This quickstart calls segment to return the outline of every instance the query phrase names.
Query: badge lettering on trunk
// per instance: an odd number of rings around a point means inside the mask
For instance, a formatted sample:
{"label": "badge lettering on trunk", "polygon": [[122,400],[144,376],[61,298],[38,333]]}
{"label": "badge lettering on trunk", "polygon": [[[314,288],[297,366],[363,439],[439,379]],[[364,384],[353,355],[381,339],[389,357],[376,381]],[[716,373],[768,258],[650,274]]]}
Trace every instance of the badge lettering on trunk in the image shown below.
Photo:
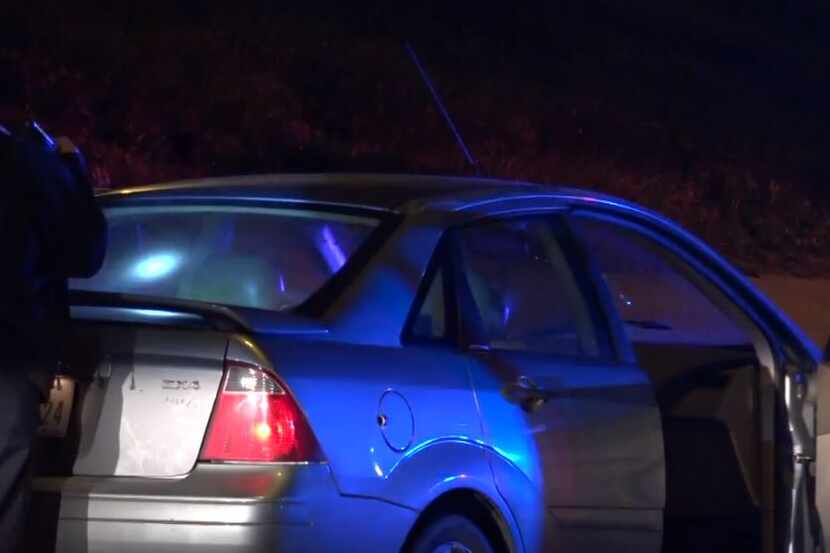
{"label": "badge lettering on trunk", "polygon": [[198,380],[188,380],[166,379],[162,379],[162,389],[169,390],[200,390],[200,384]]}

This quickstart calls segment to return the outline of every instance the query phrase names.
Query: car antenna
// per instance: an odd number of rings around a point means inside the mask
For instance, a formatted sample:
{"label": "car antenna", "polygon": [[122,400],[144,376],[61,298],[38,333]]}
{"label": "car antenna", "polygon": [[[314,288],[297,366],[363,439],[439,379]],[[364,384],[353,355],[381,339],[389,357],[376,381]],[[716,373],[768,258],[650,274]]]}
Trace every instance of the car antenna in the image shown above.
{"label": "car antenna", "polygon": [[404,46],[410,58],[420,74],[422,80],[452,133],[466,161],[473,169],[476,176],[480,176],[481,173],[479,164],[473,156],[440,96],[427,71],[421,63],[413,46],[409,42],[405,42]]}

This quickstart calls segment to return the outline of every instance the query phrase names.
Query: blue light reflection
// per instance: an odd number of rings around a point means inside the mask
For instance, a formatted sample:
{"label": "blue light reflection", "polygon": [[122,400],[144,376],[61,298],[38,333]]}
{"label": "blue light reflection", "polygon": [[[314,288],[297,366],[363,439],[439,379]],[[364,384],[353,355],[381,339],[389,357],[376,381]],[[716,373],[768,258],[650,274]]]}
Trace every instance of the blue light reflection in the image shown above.
{"label": "blue light reflection", "polygon": [[141,280],[154,280],[165,277],[170,274],[179,266],[181,259],[179,255],[171,253],[156,253],[148,256],[138,261],[134,266],[131,272],[134,277]]}
{"label": "blue light reflection", "polygon": [[162,319],[175,318],[181,318],[184,313],[171,311],[151,309],[134,309],[133,312],[139,315],[150,318]]}
{"label": "blue light reflection", "polygon": [[346,263],[346,257],[342,249],[335,238],[330,227],[327,225],[322,228],[321,234],[322,236],[322,253],[333,274],[335,273]]}

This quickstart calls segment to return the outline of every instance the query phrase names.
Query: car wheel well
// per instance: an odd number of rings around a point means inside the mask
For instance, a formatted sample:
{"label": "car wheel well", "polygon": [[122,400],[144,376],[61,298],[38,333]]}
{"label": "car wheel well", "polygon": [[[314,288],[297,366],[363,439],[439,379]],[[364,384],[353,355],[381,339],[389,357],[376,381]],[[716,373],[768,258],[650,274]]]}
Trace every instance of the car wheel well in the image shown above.
{"label": "car wheel well", "polygon": [[450,491],[438,497],[422,511],[409,533],[402,549],[404,553],[410,552],[415,539],[425,527],[444,516],[451,515],[459,515],[467,517],[481,529],[490,541],[493,548],[497,553],[510,553],[510,546],[509,529],[501,514],[492,502],[480,493],[470,489],[459,489]]}

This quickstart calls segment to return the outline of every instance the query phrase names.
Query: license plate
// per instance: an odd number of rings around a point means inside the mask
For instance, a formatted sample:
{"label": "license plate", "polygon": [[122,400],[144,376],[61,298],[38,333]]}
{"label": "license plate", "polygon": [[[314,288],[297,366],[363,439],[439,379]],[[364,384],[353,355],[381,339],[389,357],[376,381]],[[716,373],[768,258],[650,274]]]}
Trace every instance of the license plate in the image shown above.
{"label": "license plate", "polygon": [[62,376],[56,376],[50,390],[48,402],[41,404],[40,409],[40,426],[37,433],[41,436],[62,438],[66,435],[74,398],[75,382],[73,378]]}

